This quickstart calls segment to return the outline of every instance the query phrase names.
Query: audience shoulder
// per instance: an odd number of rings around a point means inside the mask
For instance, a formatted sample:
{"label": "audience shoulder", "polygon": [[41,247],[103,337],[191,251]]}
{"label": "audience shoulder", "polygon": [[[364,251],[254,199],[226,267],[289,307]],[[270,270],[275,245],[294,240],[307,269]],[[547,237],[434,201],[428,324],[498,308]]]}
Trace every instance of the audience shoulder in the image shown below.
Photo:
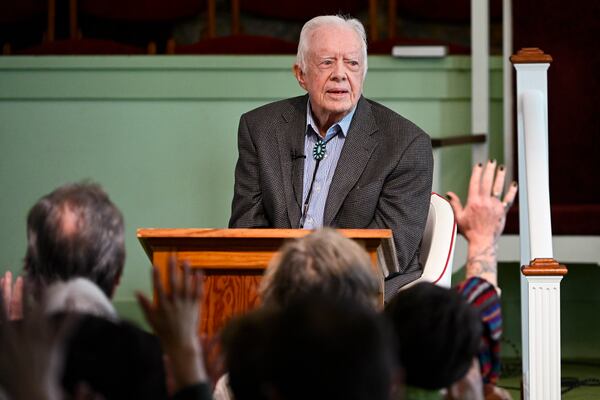
{"label": "audience shoulder", "polygon": [[112,320],[117,320],[118,316],[111,302],[98,286],[86,278],[78,277],[67,281],[57,281],[47,287],[44,294],[44,309],[47,314],[51,314],[63,312],[72,312],[89,314]]}

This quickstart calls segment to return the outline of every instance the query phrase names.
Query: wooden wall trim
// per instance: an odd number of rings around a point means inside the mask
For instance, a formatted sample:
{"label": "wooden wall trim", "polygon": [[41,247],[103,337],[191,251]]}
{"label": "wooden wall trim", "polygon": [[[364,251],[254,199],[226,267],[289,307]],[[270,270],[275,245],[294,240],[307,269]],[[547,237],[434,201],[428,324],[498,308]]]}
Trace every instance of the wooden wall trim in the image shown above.
{"label": "wooden wall trim", "polygon": [[432,138],[431,140],[433,148],[439,148],[451,146],[470,144],[485,143],[487,140],[487,134],[466,134],[464,135],[449,136],[441,138]]}

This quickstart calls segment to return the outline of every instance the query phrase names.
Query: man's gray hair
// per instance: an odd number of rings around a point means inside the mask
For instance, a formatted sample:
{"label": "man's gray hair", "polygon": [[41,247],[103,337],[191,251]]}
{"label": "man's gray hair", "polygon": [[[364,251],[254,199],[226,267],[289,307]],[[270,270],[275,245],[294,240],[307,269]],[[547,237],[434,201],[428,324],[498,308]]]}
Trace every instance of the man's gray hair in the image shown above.
{"label": "man's gray hair", "polygon": [[366,75],[367,69],[367,39],[365,29],[362,23],[357,19],[339,15],[325,15],[315,17],[305,23],[301,31],[298,48],[296,62],[302,71],[305,71],[307,54],[310,47],[310,39],[313,31],[325,26],[336,26],[351,29],[357,34],[360,39],[364,67],[363,76]]}
{"label": "man's gray hair", "polygon": [[121,276],[125,260],[124,223],[122,214],[99,185],[86,182],[63,185],[40,199],[30,210],[27,219],[27,249],[24,262],[24,268],[28,280],[40,288],[58,280],[67,280],[77,277],[85,277],[98,285],[109,298],[113,295],[117,282]]}
{"label": "man's gray hair", "polygon": [[368,255],[364,249],[354,241],[346,238],[332,228],[323,228],[302,238],[288,242],[282,247],[278,256],[274,257],[264,274],[259,291],[264,305],[279,307],[283,306],[296,296],[308,293],[314,294],[319,293],[341,299],[349,297],[368,306],[377,307],[381,290],[380,283],[373,269]]}

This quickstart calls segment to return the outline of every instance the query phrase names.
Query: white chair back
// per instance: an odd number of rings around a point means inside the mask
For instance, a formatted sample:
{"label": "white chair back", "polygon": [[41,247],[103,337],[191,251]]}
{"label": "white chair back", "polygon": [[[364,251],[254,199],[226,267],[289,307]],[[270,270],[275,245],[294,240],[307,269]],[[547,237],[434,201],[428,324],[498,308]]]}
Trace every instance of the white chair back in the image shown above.
{"label": "white chair back", "polygon": [[452,268],[455,247],[457,227],[453,210],[449,202],[443,197],[436,193],[432,193],[430,203],[429,212],[426,225],[421,244],[419,260],[423,267],[423,273],[420,278],[403,287],[402,290],[419,282],[428,281],[443,287],[450,288],[451,284]]}

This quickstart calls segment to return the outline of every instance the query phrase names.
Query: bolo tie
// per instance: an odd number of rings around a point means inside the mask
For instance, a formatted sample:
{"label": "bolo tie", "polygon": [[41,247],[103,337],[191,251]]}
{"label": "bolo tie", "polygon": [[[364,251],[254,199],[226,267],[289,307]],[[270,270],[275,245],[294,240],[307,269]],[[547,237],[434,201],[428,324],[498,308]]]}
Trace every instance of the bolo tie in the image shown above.
{"label": "bolo tie", "polygon": [[[325,156],[327,152],[327,146],[326,148],[327,143],[337,136],[337,133],[336,135],[332,135],[329,139],[325,140],[324,140],[319,137],[318,141],[315,144],[312,151],[313,159],[317,161],[317,163],[322,160]],[[315,170],[316,172],[316,167]]]}
{"label": "bolo tie", "polygon": [[318,141],[315,144],[312,151],[313,158],[316,162],[308,192],[306,199],[304,203],[301,217],[299,225],[299,228],[303,228],[305,220],[308,210],[310,202],[312,191],[320,161],[324,159],[327,153],[327,143],[331,141],[338,134],[333,134],[329,139],[325,140],[319,137]]}

